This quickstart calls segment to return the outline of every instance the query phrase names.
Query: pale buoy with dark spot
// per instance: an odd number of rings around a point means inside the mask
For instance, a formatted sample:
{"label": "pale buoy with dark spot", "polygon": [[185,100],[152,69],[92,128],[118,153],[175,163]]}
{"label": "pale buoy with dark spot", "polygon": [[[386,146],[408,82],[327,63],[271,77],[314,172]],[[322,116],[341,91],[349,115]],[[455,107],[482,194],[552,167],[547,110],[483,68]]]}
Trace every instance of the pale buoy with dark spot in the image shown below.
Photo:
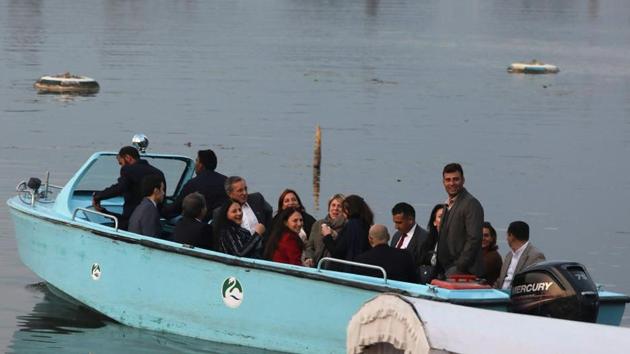
{"label": "pale buoy with dark spot", "polygon": [[86,93],[84,94],[96,93],[99,91],[100,87],[96,80],[92,78],[84,76],[73,75],[67,72],[63,74],[42,76],[35,82],[34,86],[40,93]]}
{"label": "pale buoy with dark spot", "polygon": [[545,64],[537,60],[534,60],[528,63],[520,62],[513,63],[506,69],[510,73],[515,73],[536,74],[559,73],[559,68],[555,65],[549,64]]}

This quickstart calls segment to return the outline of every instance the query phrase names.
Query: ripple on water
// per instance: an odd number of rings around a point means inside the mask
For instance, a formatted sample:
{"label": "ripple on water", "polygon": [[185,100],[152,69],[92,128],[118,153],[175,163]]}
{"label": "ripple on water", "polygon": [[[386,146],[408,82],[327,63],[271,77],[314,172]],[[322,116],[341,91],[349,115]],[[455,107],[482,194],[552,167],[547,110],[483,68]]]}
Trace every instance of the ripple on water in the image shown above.
{"label": "ripple on water", "polygon": [[175,335],[134,328],[119,324],[102,315],[73,302],[66,301],[50,291],[44,282],[25,285],[25,289],[41,299],[28,314],[17,316],[17,328],[13,335],[8,353],[50,353],[68,351],[84,353],[93,352],[129,352],[129,348],[134,348],[133,353],[217,353],[236,354],[259,353],[278,353],[275,352],[218,343]]}
{"label": "ripple on water", "polygon": [[18,110],[6,109],[2,111],[6,113],[29,113],[40,112],[44,110],[42,109],[24,109]]}

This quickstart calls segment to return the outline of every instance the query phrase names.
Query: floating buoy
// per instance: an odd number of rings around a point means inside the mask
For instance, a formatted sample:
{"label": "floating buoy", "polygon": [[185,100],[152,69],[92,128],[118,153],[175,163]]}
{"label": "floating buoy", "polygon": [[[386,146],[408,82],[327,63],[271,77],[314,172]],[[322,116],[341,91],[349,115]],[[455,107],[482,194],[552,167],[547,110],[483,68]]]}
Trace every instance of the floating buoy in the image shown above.
{"label": "floating buoy", "polygon": [[56,75],[41,76],[35,83],[34,86],[40,93],[70,93],[89,94],[98,92],[100,88],[99,84],[94,79],[84,76],[73,75],[68,72]]}
{"label": "floating buoy", "polygon": [[510,73],[514,73],[537,74],[558,73],[560,69],[556,66],[551,64],[545,64],[537,60],[534,60],[528,63],[520,62],[513,63],[506,69]]}

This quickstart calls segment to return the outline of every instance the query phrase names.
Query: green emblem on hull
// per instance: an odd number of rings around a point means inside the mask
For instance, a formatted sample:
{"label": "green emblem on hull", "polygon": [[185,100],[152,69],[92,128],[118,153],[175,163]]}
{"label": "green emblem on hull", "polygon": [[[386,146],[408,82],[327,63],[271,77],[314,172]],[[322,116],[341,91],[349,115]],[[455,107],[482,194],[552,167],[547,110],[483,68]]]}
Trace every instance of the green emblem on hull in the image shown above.
{"label": "green emblem on hull", "polygon": [[235,277],[231,277],[224,280],[222,287],[222,292],[221,292],[224,304],[231,308],[235,308],[239,307],[243,300],[243,290],[241,284]]}

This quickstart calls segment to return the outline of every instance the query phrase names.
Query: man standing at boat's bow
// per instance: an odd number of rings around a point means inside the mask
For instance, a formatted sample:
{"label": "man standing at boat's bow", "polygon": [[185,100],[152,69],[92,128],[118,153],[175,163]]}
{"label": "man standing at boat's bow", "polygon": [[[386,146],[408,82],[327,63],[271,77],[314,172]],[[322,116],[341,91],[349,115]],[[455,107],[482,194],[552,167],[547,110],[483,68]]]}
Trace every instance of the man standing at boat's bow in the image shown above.
{"label": "man standing at boat's bow", "polygon": [[[140,158],[138,150],[131,146],[126,146],[121,148],[116,158],[120,166],[120,176],[115,184],[93,195],[93,200],[92,205],[96,211],[102,212],[114,215],[118,217],[120,229],[127,230],[129,219],[134,210],[140,203],[144,197],[142,190],[142,180],[149,175],[157,175],[161,176],[166,191],[166,183],[163,172],[149,164],[146,160]],[[101,206],[100,201],[118,196],[122,196],[124,200],[123,210],[122,215],[110,212]]]}

